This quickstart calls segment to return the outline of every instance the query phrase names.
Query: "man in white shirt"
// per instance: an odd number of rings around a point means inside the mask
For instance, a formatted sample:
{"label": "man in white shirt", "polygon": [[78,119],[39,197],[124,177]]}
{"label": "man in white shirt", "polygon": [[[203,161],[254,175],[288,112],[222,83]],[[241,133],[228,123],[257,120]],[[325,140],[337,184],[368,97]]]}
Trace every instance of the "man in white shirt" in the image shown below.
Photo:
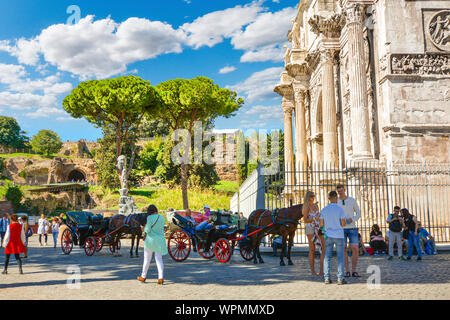
{"label": "man in white shirt", "polygon": [[330,262],[332,255],[334,245],[336,245],[336,249],[338,261],[338,271],[337,275],[338,279],[338,284],[342,285],[346,283],[344,276],[344,230],[343,228],[346,224],[344,211],[337,203],[338,198],[336,191],[331,191],[328,196],[330,203],[326,207],[322,209],[320,217],[321,226],[325,228],[326,233],[325,248],[324,271],[324,276],[325,284],[331,284],[330,275]]}
{"label": "man in white shirt", "polygon": [[[346,277],[360,277],[359,273],[356,271],[358,259],[359,252],[358,248],[359,244],[358,230],[355,222],[361,218],[361,212],[357,202],[354,198],[347,196],[345,188],[343,185],[337,185],[337,192],[339,196],[338,202],[337,202],[339,206],[344,209],[346,224],[344,228],[344,242],[345,246],[344,250]],[[349,239],[349,243],[352,254],[352,273],[350,274],[349,262],[347,250],[347,239]]]}

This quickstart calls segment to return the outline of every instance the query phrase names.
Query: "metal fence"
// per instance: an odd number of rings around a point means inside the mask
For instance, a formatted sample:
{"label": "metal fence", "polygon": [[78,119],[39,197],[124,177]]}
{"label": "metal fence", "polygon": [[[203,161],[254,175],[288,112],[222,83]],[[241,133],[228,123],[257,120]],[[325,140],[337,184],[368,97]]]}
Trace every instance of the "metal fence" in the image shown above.
{"label": "metal fence", "polygon": [[[377,162],[349,162],[343,167],[334,166],[324,163],[313,163],[290,170],[281,171],[274,174],[265,174],[265,170],[261,167],[254,172],[257,177],[253,176],[251,181],[244,182],[246,189],[258,194],[247,194],[244,199],[239,195],[240,208],[250,208],[246,211],[241,209],[248,216],[255,208],[263,208],[271,210],[296,204],[303,203],[304,194],[309,190],[315,192],[320,209],[328,204],[327,195],[329,191],[334,190],[338,184],[343,184],[346,188],[348,195],[356,199],[361,210],[362,217],[357,223],[364,242],[370,242],[370,231],[373,224],[378,224],[385,235],[388,228],[386,218],[396,205],[409,210],[434,237],[436,242],[450,242],[450,165],[425,163],[419,164],[404,164],[394,163],[388,164]],[[307,243],[303,222],[296,233],[295,243]],[[264,204],[256,205],[255,198],[264,198]],[[250,189],[250,182],[256,185]]]}

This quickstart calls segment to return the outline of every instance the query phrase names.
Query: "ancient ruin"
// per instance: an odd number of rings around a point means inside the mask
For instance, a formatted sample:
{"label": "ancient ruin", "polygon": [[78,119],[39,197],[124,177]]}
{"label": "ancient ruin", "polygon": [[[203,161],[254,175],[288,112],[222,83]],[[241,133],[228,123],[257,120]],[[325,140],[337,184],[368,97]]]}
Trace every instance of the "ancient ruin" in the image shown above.
{"label": "ancient ruin", "polygon": [[376,0],[301,0],[298,5],[298,12],[288,37],[293,49],[286,48],[285,69],[281,76],[280,84],[274,90],[281,95],[284,115],[286,167],[294,168],[294,134],[295,140],[296,167],[309,161],[328,163],[343,166],[347,160],[374,160],[382,162],[447,162],[450,157],[450,22],[450,1]]}

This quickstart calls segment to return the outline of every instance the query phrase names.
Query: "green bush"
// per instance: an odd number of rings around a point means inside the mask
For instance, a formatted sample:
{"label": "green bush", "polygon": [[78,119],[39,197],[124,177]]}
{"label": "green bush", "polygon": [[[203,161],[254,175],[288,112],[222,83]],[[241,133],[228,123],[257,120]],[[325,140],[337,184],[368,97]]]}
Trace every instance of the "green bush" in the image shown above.
{"label": "green bush", "polygon": [[22,170],[19,174],[19,176],[23,178],[24,179],[28,178],[27,177],[27,173],[26,170]]}
{"label": "green bush", "polygon": [[12,203],[13,207],[17,210],[21,205],[21,201],[23,197],[23,193],[20,187],[18,186],[9,185],[7,188],[5,196],[6,199]]}

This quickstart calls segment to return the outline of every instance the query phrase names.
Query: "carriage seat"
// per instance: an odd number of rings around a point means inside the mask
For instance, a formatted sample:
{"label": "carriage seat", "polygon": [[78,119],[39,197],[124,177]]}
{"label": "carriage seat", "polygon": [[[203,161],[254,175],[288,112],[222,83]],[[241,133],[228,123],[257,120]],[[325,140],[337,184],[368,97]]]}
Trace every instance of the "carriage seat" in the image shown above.
{"label": "carriage seat", "polygon": [[179,225],[184,228],[185,228],[189,227],[190,223],[190,221],[189,221],[179,214],[177,213],[174,214],[174,219],[173,219],[175,224]]}

